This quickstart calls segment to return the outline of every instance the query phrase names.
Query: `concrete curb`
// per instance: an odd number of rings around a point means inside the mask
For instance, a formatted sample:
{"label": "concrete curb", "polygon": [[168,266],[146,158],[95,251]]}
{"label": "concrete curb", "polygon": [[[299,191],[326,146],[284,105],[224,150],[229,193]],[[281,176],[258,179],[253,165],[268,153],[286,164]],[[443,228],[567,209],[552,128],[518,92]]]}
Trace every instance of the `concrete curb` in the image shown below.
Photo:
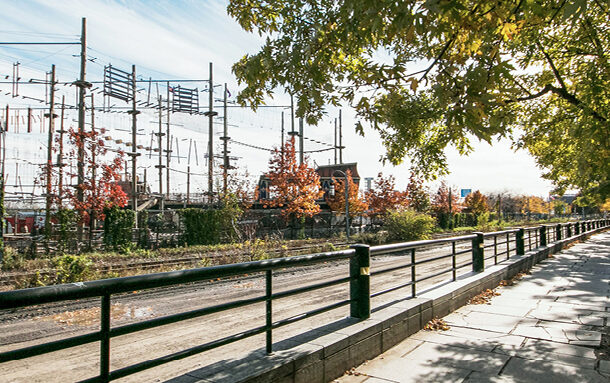
{"label": "concrete curb", "polygon": [[500,264],[486,267],[485,271],[477,273],[473,272],[460,276],[456,282],[449,282],[422,292],[415,298],[404,300],[378,310],[373,310],[370,319],[362,321],[350,318],[313,330],[284,342],[280,348],[287,348],[267,356],[261,350],[260,357],[241,361],[220,367],[195,371],[171,381],[175,383],[195,381],[213,383],[258,382],[325,383],[343,375],[347,370],[379,355],[423,328],[432,318],[445,316],[466,304],[469,299],[488,289],[494,289],[503,279],[509,279],[521,271],[527,270],[550,255],[560,251],[569,244],[606,229],[595,229],[528,252],[522,256],[514,256]]}

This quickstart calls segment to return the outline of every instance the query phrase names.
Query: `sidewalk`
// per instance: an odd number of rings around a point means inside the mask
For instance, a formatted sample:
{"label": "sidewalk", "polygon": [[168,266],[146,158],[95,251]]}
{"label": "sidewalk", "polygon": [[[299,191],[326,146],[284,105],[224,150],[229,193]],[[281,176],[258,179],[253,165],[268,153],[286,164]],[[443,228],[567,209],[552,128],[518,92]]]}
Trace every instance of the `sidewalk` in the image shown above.
{"label": "sidewalk", "polygon": [[335,381],[340,383],[435,382],[610,382],[610,232],[593,235],[589,240],[562,251],[531,269],[531,273],[509,286],[503,286],[496,290],[500,295],[496,296],[487,304],[465,306],[443,318],[450,328],[446,331],[420,331],[373,360],[366,362]]}

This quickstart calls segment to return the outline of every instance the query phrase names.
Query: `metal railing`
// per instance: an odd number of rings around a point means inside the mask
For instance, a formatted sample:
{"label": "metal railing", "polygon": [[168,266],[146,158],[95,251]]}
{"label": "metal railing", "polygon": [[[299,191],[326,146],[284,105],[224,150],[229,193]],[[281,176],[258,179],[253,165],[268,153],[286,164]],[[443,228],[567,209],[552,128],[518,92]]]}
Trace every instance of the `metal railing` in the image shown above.
{"label": "metal railing", "polygon": [[[0,293],[0,309],[13,309],[46,303],[86,298],[99,297],[101,310],[99,331],[0,353],[0,363],[34,356],[94,342],[100,342],[100,374],[83,382],[106,382],[123,377],[166,363],[184,358],[259,334],[266,333],[266,352],[271,353],[273,346],[273,330],[319,314],[345,306],[350,305],[350,316],[362,319],[369,318],[371,310],[371,298],[404,288],[410,288],[412,297],[417,296],[417,284],[447,274],[455,281],[460,270],[483,271],[487,260],[497,264],[509,259],[512,254],[523,255],[526,249],[545,245],[567,237],[610,226],[610,219],[540,226],[487,233],[476,233],[458,237],[384,245],[380,246],[354,245],[348,250],[178,271],[18,290]],[[115,337],[262,302],[265,302],[265,324],[248,330],[158,358],[149,360],[112,371],[110,367],[110,340]],[[264,272],[265,286],[265,295],[239,300],[115,327],[111,327],[111,296],[123,293],[241,275]],[[339,260],[349,260],[349,271],[345,276],[331,280],[276,293],[273,292],[273,271]],[[273,321],[273,301],[324,288],[349,282],[349,298],[279,321]],[[410,279],[395,286],[371,293],[370,277],[403,269],[410,270]],[[388,255],[408,256],[409,263],[370,271],[371,256]],[[417,253],[432,246],[438,250],[449,247],[448,253],[417,259]],[[446,261],[446,266],[423,275],[419,266]],[[468,253],[471,257],[465,262],[458,262],[459,257],[464,258]]]}

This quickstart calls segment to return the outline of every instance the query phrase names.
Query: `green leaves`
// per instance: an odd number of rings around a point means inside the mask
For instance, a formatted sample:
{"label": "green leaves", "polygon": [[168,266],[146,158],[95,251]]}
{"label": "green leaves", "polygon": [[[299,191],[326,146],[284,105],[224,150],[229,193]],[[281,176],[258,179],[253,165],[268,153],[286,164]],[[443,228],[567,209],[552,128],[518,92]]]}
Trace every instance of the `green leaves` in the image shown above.
{"label": "green leaves", "polygon": [[[278,87],[283,87],[297,99],[297,114],[313,124],[322,118],[325,106],[343,101],[355,107],[359,120],[355,130],[363,134],[365,124],[379,131],[386,149],[386,159],[396,165],[408,156],[421,172],[430,178],[446,172],[447,166],[444,151],[451,145],[466,155],[471,149],[469,139],[473,137],[489,142],[498,137],[513,137],[515,146],[529,150],[559,189],[576,187],[595,194],[607,189],[609,169],[610,67],[610,29],[607,5],[603,2],[581,0],[476,2],[469,0],[441,1],[407,0],[401,2],[358,0],[346,2],[290,0],[230,0],[228,11],[245,29],[261,33],[269,38],[257,55],[243,57],[233,68],[238,80],[245,86],[239,97],[240,101],[259,105]],[[514,135],[515,130],[524,132],[524,136]]]}

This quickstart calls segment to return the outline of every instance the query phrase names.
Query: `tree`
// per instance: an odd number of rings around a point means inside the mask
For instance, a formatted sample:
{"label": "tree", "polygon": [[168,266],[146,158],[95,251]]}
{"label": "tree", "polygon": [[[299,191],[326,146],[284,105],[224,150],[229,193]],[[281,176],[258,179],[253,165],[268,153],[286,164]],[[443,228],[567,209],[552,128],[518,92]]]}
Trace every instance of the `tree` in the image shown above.
{"label": "tree", "polygon": [[487,197],[482,194],[479,190],[468,194],[465,199],[464,203],[466,212],[472,213],[477,216],[488,211],[488,206]]}
{"label": "tree", "polygon": [[548,213],[548,206],[546,202],[540,197],[534,196],[521,196],[521,212],[526,213],[543,214]]}
{"label": "tree", "polygon": [[437,191],[433,196],[432,204],[432,208],[436,214],[444,214],[455,213],[460,212],[462,208],[458,201],[457,190],[449,187],[445,181],[441,181],[441,183]]}
{"label": "tree", "polygon": [[551,203],[552,208],[555,215],[563,215],[569,213],[569,205],[564,201],[560,199],[554,199]]}
{"label": "tree", "polygon": [[320,207],[315,201],[323,196],[323,192],[320,187],[320,183],[319,176],[314,169],[308,166],[306,161],[301,164],[297,164],[294,136],[285,145],[283,150],[275,148],[269,161],[269,170],[266,175],[269,180],[269,194],[270,198],[266,203],[267,206],[283,208],[282,215],[286,217],[291,216],[300,219],[306,216],[310,217],[320,212]]}
{"label": "tree", "polygon": [[[386,159],[397,165],[407,155],[421,172],[429,176],[446,173],[447,166],[444,149],[452,145],[462,154],[472,151],[472,138],[491,143],[494,138],[509,137],[516,147],[528,150],[561,192],[571,186],[602,201],[610,194],[610,124],[610,63],[607,52],[610,46],[609,4],[599,0],[483,1],[462,0],[446,1],[405,0],[396,2],[357,0],[343,2],[290,0],[229,0],[228,12],[247,31],[255,31],[267,38],[259,53],[246,55],[232,67],[238,81],[246,86],[238,96],[239,101],[258,106],[280,86],[297,99],[297,114],[312,124],[320,120],[326,104],[337,105],[345,101],[354,106],[360,119],[379,131],[386,149]],[[363,134],[363,126],[359,122],[355,129]]]}
{"label": "tree", "polygon": [[416,173],[412,171],[409,180],[406,191],[407,197],[408,195],[409,207],[419,212],[426,212],[430,209],[431,205],[430,198],[427,189],[424,187],[422,178],[418,177]]}
{"label": "tree", "polygon": [[400,192],[395,189],[395,178],[391,175],[385,178],[381,172],[379,172],[374,182],[374,187],[366,191],[365,195],[365,199],[368,205],[370,215],[381,215],[385,214],[390,210],[396,209],[402,207],[406,207],[408,204],[407,196],[405,192]]}
{"label": "tree", "polygon": [[[123,163],[122,158],[124,153],[119,151],[114,158],[109,161],[105,159],[109,151],[105,146],[104,141],[98,131],[85,132],[82,136],[72,128],[69,128],[69,141],[70,147],[66,158],[75,160],[77,151],[80,146],[85,147],[84,167],[86,176],[83,183],[73,187],[56,181],[52,182],[53,188],[54,202],[59,208],[63,208],[66,204],[72,207],[78,214],[78,222],[88,223],[90,218],[103,220],[105,216],[105,210],[114,207],[123,207],[127,205],[129,199],[119,184]],[[83,191],[83,202],[79,201],[77,194],[77,188]],[[69,172],[67,175],[71,177],[78,176]],[[62,199],[58,192],[61,186]],[[58,173],[53,173],[52,177],[58,177]]]}
{"label": "tree", "polygon": [[[348,207],[350,216],[357,215],[362,213],[367,210],[368,206],[367,202],[360,196],[358,185],[354,183],[351,175],[351,171],[347,170],[346,172],[348,184],[348,197],[349,205]],[[332,177],[332,181],[334,185],[335,191],[334,196],[327,199],[327,202],[331,210],[336,212],[343,213],[345,212],[345,180],[342,178],[338,178]]]}

